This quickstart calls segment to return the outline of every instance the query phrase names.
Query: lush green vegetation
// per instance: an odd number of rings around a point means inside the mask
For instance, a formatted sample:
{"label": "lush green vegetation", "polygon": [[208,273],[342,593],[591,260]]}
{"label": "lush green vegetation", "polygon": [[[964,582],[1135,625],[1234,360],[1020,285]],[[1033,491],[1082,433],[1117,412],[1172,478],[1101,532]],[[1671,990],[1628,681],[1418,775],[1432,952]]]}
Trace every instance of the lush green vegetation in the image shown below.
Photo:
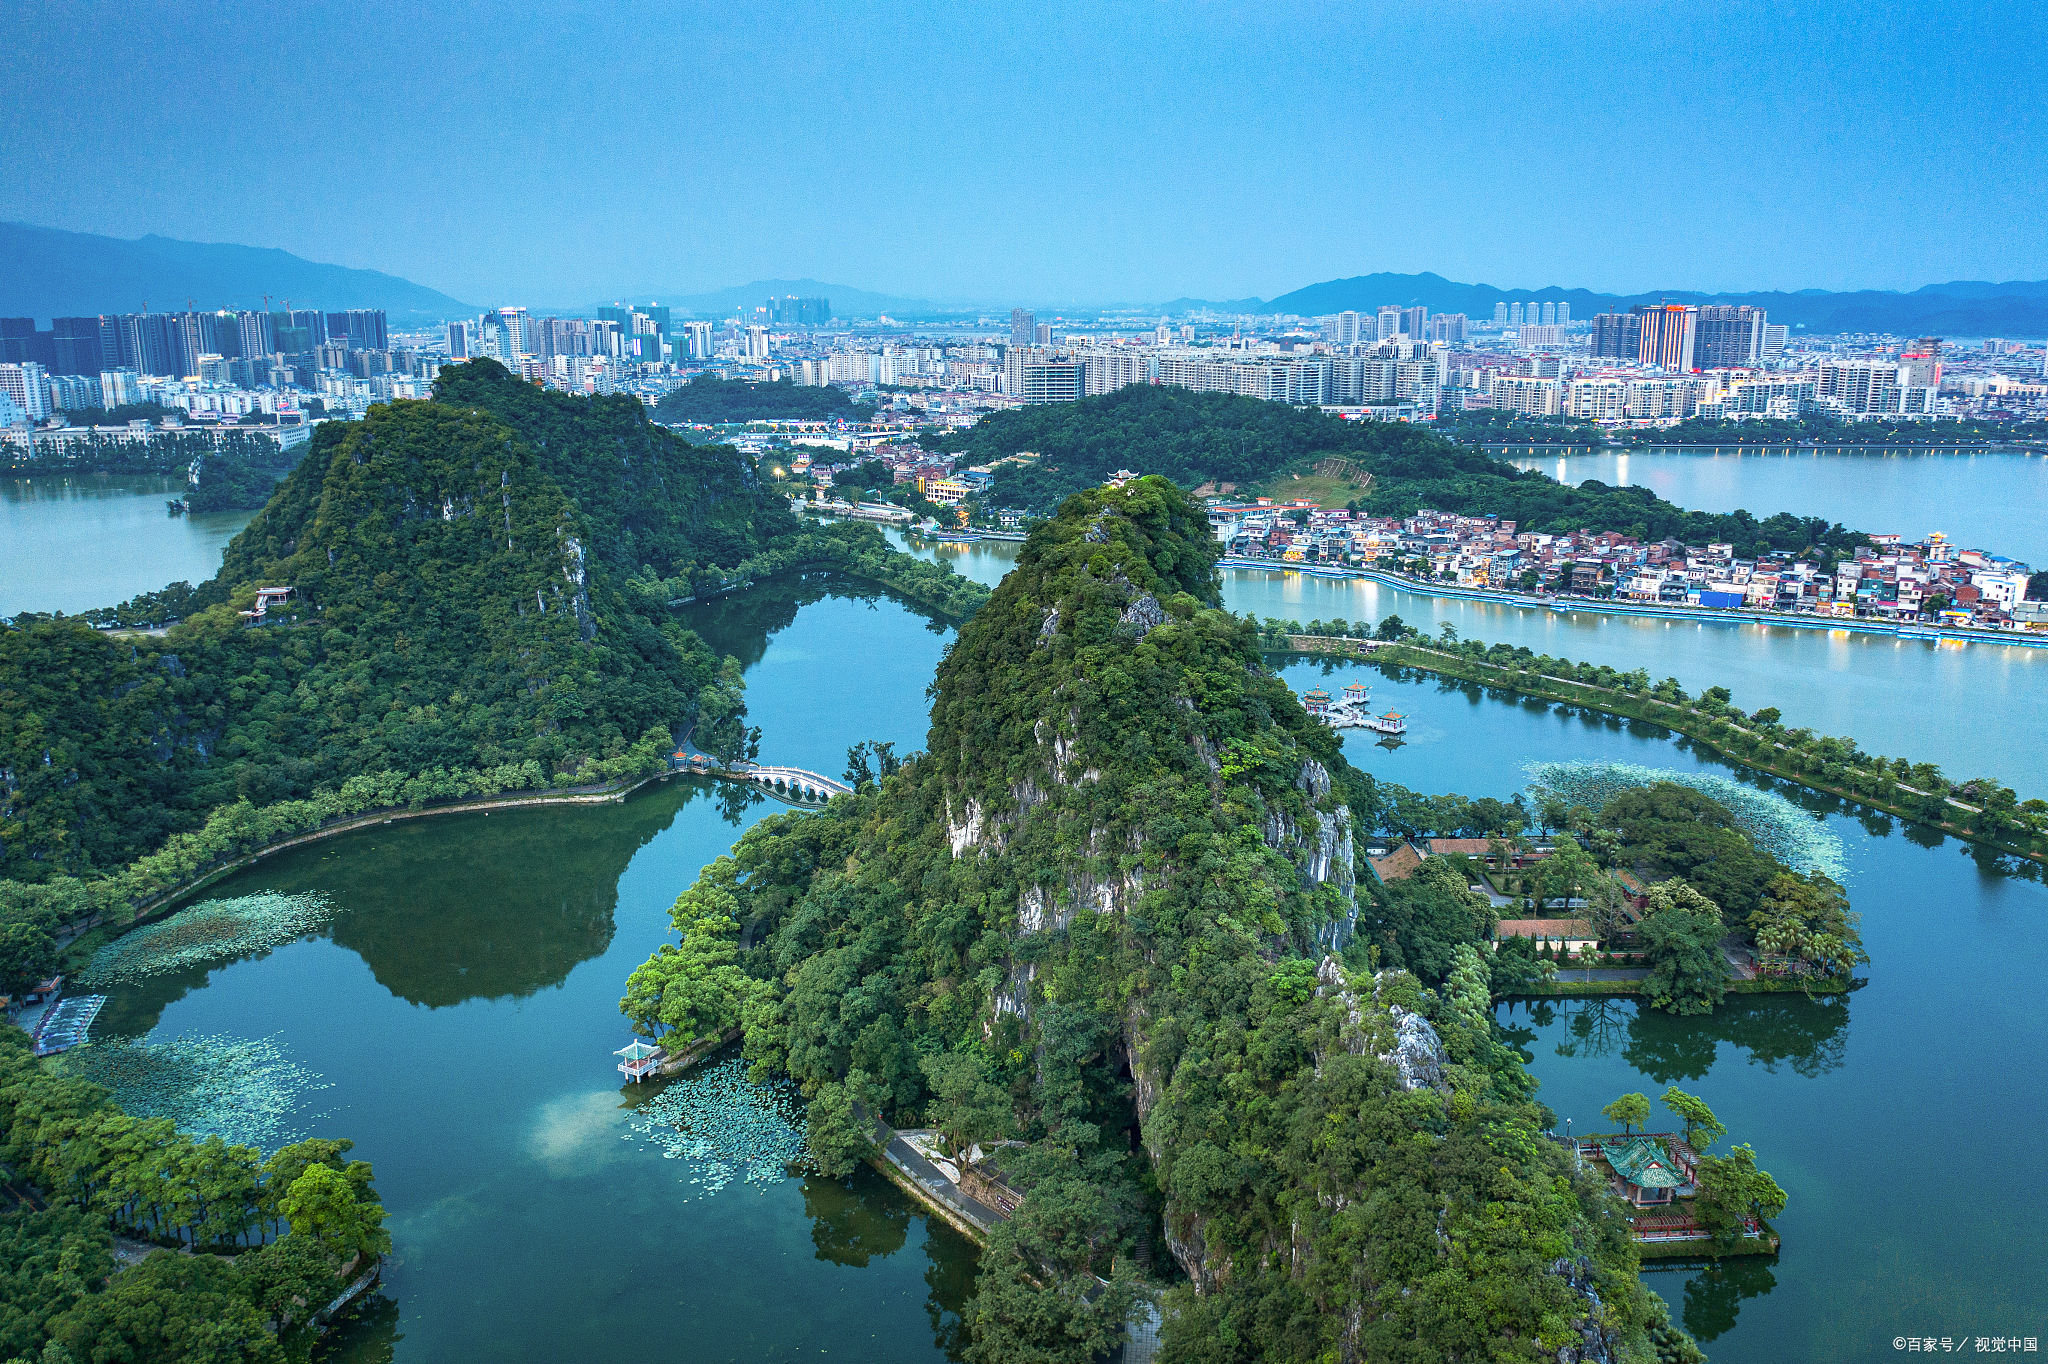
{"label": "lush green vegetation", "polygon": [[[989,1239],[969,1316],[971,1361],[1089,1361],[1115,1342],[1135,1298],[1165,1293],[1168,1358],[1173,1360],[1526,1359],[1599,1333],[1614,1359],[1698,1358],[1645,1292],[1621,1209],[1541,1131],[1551,1123],[1517,1057],[1496,1035],[1481,939],[1492,920],[1463,885],[1425,885],[1367,906],[1342,850],[1375,790],[1344,763],[1338,743],[1260,663],[1255,628],[1223,611],[1203,507],[1160,478],[1072,497],[1026,541],[1016,568],[966,626],[937,673],[928,751],[898,764],[867,749],[849,758],[861,789],[818,812],[762,820],[675,905],[676,940],[635,973],[621,1006],[641,1032],[680,1043],[739,1024],[755,1067],[792,1076],[809,1096],[813,1151],[835,1168],[866,1152],[855,1104],[902,1124],[931,1123],[954,1145],[1014,1138],[993,1157],[1025,1202]],[[1178,1271],[1148,1282],[1137,1271],[1140,1249],[1164,1243]],[[1408,1084],[1392,1062],[1399,1010],[1411,1013]]]}
{"label": "lush green vegetation", "polygon": [[1816,517],[1687,511],[1636,487],[1612,488],[1591,479],[1571,489],[1536,471],[1524,471],[1411,423],[1347,422],[1319,411],[1229,395],[1199,394],[1173,387],[1134,386],[1102,397],[1016,409],[984,418],[966,437],[968,463],[982,464],[1022,451],[1038,451],[1037,463],[1001,465],[984,504],[1048,511],[1064,497],[1101,482],[1120,467],[1161,474],[1187,486],[1217,480],[1249,485],[1332,456],[1347,459],[1373,476],[1372,490],[1351,508],[1374,516],[1407,517],[1422,507],[1514,521],[1520,531],[1613,531],[1651,542],[1671,537],[1689,544],[1730,542],[1742,558],[1772,549],[1817,557],[1853,549],[1868,537]]}
{"label": "lush green vegetation", "polygon": [[106,426],[125,425],[133,420],[159,421],[175,413],[182,418],[183,412],[153,402],[116,405],[113,409],[98,407],[64,410],[62,414],[68,424],[82,426]]}
{"label": "lush green vegetation", "polygon": [[[165,638],[110,638],[75,618],[24,616],[0,631],[0,875],[28,884],[75,878],[96,910],[112,916],[267,839],[388,803],[608,781],[654,769],[685,727],[708,752],[742,755],[749,743],[737,663],[717,658],[632,581],[693,580],[703,571],[801,562],[816,536],[758,481],[752,463],[727,447],[692,447],[652,424],[633,398],[575,398],[519,382],[490,360],[442,372],[438,401],[381,405],[363,422],[323,425],[308,456],[227,550],[220,575],[196,589],[169,588],[128,612],[185,617]],[[964,610],[970,598],[872,538],[837,533],[825,545],[843,563]],[[254,628],[239,614],[266,584],[292,585],[294,598]]]}
{"label": "lush green vegetation", "polygon": [[[62,1075],[30,1057],[19,1032],[0,1028],[0,1149],[12,1174],[15,1208],[0,1215],[0,1353],[15,1361],[147,1360],[164,1364],[282,1363],[286,1344],[304,1351],[304,1325],[390,1244],[367,1162],[346,1160],[352,1142],[317,1138],[287,1145],[266,1158],[253,1148],[179,1134],[168,1120],[131,1118],[98,1086]],[[116,1234],[166,1247],[116,1274],[112,1238]]]}
{"label": "lush green vegetation", "polygon": [[1454,409],[1441,412],[1435,426],[1439,433],[1462,444],[1492,443],[1598,445],[1606,441],[1607,431],[1594,421],[1561,416],[1535,416],[1494,408]]}
{"label": "lush green vegetation", "polygon": [[1426,433],[1399,424],[1347,423],[1314,410],[1222,394],[1198,393],[1175,387],[1131,386],[1101,397],[1013,409],[986,416],[964,436],[965,464],[982,465],[1025,450],[1041,454],[1037,463],[1001,465],[985,503],[1049,513],[1067,496],[1100,484],[1121,467],[1163,476],[1188,487],[1212,481],[1251,485],[1307,458],[1348,457],[1426,437]]}
{"label": "lush green vegetation", "polygon": [[957,575],[950,568],[897,552],[875,526],[857,523],[821,524],[775,541],[771,547],[746,559],[730,570],[700,569],[690,575],[671,578],[627,578],[624,590],[647,607],[660,607],[722,594],[782,573],[828,569],[883,586],[899,596],[955,620],[966,619],[988,600],[990,589]]}
{"label": "lush green vegetation", "polygon": [[655,417],[660,422],[712,424],[766,420],[832,421],[866,421],[874,408],[854,405],[843,390],[833,387],[799,386],[789,381],[757,382],[724,379],[714,374],[705,374],[663,396],[656,406]]}
{"label": "lush green vegetation", "polygon": [[1288,635],[1309,634],[1399,642],[1374,656],[1381,664],[1415,668],[1475,683],[1654,723],[1676,731],[1741,764],[1862,805],[2023,855],[2038,864],[2048,859],[2048,799],[2024,799],[1992,777],[1953,780],[1933,764],[1869,754],[1852,738],[1822,735],[1809,728],[1787,726],[1778,707],[1765,707],[1745,716],[1726,687],[1711,687],[1692,698],[1673,677],[1653,684],[1646,669],[1630,671],[1536,654],[1529,648],[1458,639],[1454,628],[1432,641],[1393,616],[1375,628],[1342,620],[1302,623],[1268,618],[1261,626],[1261,644],[1269,653],[1288,650]]}

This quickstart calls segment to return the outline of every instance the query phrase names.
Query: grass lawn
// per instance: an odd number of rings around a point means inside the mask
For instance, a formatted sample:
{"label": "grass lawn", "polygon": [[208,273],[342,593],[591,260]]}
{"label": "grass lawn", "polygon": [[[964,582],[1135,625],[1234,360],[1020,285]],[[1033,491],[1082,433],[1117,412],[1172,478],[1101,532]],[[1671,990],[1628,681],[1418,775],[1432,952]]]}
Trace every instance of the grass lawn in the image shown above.
{"label": "grass lawn", "polygon": [[1241,490],[1241,495],[1270,497],[1279,502],[1289,502],[1304,498],[1312,500],[1320,507],[1331,509],[1343,508],[1364,495],[1370,483],[1370,475],[1360,472],[1358,476],[1331,475],[1308,470],[1295,474],[1280,474],[1254,488]]}

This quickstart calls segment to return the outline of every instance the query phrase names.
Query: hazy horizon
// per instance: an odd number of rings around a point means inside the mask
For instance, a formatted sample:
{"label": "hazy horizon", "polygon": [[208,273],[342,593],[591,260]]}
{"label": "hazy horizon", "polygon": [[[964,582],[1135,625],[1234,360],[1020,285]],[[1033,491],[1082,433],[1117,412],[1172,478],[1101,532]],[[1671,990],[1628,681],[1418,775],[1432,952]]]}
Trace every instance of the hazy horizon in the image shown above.
{"label": "hazy horizon", "polygon": [[2048,278],[2048,235],[2032,230],[2048,148],[2038,136],[2044,79],[2029,55],[2048,31],[2038,9],[1971,16],[1915,2],[1653,13],[1614,3],[1525,12],[1470,4],[1325,13],[1291,24],[1247,6],[1120,12],[1056,5],[976,27],[926,5],[637,14],[569,4],[480,19],[455,9],[282,14],[241,4],[135,13],[19,6],[0,22],[13,174],[0,187],[0,216],[68,230],[279,247],[308,259],[388,272],[466,300],[527,298],[553,306],[618,296],[707,293],[758,279],[814,277],[885,295],[974,304],[1037,299],[1048,305],[1272,297],[1321,281],[1385,271],[1528,289],[1558,286],[1625,294],[1652,290],[1911,289],[1948,280]]}

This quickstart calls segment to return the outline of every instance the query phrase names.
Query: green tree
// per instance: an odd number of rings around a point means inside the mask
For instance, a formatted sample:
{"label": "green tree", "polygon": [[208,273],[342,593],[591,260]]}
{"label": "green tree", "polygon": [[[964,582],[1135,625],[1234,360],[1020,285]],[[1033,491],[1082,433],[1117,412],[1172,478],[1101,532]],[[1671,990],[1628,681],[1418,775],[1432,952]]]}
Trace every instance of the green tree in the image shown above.
{"label": "green tree", "polygon": [[1718,906],[1682,881],[1661,882],[1650,889],[1646,914],[1639,928],[1650,973],[1644,988],[1653,1005],[1676,1014],[1707,1014],[1724,998],[1730,972],[1721,944],[1725,931]]}
{"label": "green tree", "polygon": [[47,931],[33,923],[15,922],[0,926],[0,993],[18,996],[54,973],[57,962],[55,942]]}
{"label": "green tree", "polygon": [[810,1101],[807,1111],[807,1146],[823,1173],[836,1178],[849,1174],[861,1162],[878,1154],[878,1149],[856,1112],[854,1091],[858,1086],[857,1074],[846,1082],[826,1081]]}
{"label": "green tree", "polygon": [[641,1036],[669,1039],[679,1047],[740,1024],[749,1002],[770,990],[769,984],[748,974],[738,963],[739,909],[728,879],[738,873],[730,858],[720,858],[671,908],[671,923],[680,935],[680,944],[664,945],[630,975],[620,1007]]}
{"label": "green tree", "polygon": [[960,1158],[972,1147],[1011,1136],[1015,1123],[1011,1098],[1005,1090],[987,1080],[982,1059],[971,1053],[955,1051],[922,1058],[921,1066],[933,1096],[927,1105],[927,1123],[940,1131],[948,1153]]}
{"label": "green tree", "polygon": [[1702,1156],[1697,1171],[1698,1193],[1693,1201],[1695,1216],[1721,1243],[1732,1243],[1743,1235],[1745,1218],[1769,1219],[1783,1212],[1789,1197],[1768,1173],[1758,1168],[1753,1147],[1740,1143],[1725,1156]]}
{"label": "green tree", "polygon": [[1772,878],[1766,885],[1758,908],[1747,917],[1759,950],[1767,956],[1781,958],[1797,972],[1824,975],[1838,975],[1870,960],[1860,941],[1859,916],[1849,911],[1847,894],[1840,885],[1818,872],[1805,875],[1786,872]]}
{"label": "green tree", "polygon": [[50,1336],[76,1361],[149,1361],[153,1364],[281,1364],[285,1356],[249,1297],[235,1265],[214,1255],[185,1255],[159,1251],[139,1265],[113,1277],[105,1292],[89,1294],[49,1324]]}
{"label": "green tree", "polygon": [[1645,1094],[1638,1092],[1621,1096],[1601,1110],[1603,1116],[1623,1127],[1625,1132],[1631,1131],[1634,1126],[1645,1123],[1650,1113],[1650,1102]]}
{"label": "green tree", "polygon": [[359,1201],[349,1179],[326,1164],[313,1164],[293,1182],[280,1202],[280,1211],[293,1227],[293,1234],[305,1233],[336,1253],[347,1257],[382,1254],[390,1249],[390,1236],[383,1230],[384,1209],[378,1203]]}
{"label": "green tree", "polygon": [[1696,1151],[1703,1151],[1727,1132],[1727,1128],[1722,1124],[1703,1100],[1674,1087],[1669,1087],[1660,1101],[1684,1123],[1684,1141]]}

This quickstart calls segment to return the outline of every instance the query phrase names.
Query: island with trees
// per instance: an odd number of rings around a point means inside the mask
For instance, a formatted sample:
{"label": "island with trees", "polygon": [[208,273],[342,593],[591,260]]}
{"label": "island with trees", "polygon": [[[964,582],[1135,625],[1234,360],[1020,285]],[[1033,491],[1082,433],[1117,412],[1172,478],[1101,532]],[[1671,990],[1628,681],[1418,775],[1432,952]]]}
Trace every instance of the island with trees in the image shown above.
{"label": "island with trees", "polygon": [[[1162,1307],[1164,1349],[1176,1358],[1224,1361],[1468,1357],[1700,1358],[1640,1280],[1626,1206],[1557,1139],[1518,1056],[1497,1035],[1487,904],[1461,885],[1379,898],[1353,871],[1362,809],[1380,797],[1261,660],[1256,627],[1221,610],[1216,548],[1201,504],[1159,477],[1073,496],[1026,540],[1017,567],[966,625],[937,672],[926,752],[849,765],[858,789],[817,811],[758,822],[675,903],[674,938],[631,976],[621,1006],[637,1030],[677,1049],[737,1027],[756,1074],[789,1076],[807,1096],[811,1155],[830,1172],[872,1156],[869,1119],[926,1128],[978,1178],[1011,1190],[1016,1204],[985,1236],[965,1353],[976,1364],[1028,1359],[1082,1363],[1113,1349],[1147,1299]],[[1446,1245],[1486,1244],[1485,1255],[1444,1256]]]}

